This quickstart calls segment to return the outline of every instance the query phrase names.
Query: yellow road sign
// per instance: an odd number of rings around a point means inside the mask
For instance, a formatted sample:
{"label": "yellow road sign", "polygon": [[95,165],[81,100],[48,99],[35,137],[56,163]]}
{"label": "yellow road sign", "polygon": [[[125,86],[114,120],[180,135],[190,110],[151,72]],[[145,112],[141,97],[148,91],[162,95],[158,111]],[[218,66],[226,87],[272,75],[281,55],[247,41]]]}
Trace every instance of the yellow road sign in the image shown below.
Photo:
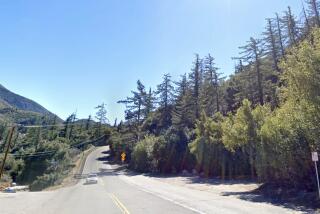
{"label": "yellow road sign", "polygon": [[123,152],[121,155],[121,161],[124,162],[126,158],[126,154]]}

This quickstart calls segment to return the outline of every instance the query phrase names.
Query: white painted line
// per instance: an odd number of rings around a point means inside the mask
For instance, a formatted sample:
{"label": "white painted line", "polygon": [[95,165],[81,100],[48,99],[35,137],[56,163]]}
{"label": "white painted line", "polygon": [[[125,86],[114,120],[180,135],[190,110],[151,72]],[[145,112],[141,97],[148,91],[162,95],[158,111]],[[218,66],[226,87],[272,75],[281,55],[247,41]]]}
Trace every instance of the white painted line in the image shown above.
{"label": "white painted line", "polygon": [[[162,199],[170,202],[182,207],[190,210],[197,213],[202,214],[206,214],[205,212],[201,211],[187,205],[181,203],[173,199],[171,199],[161,195],[159,195],[136,184],[132,182],[129,182],[124,179],[122,179],[122,180],[131,185],[135,186],[140,190],[144,192],[148,193],[154,196],[158,197]],[[120,176],[117,177],[121,178]]]}
{"label": "white painted line", "polygon": [[[197,213],[201,214],[205,214],[205,213],[201,211],[191,207],[187,205],[181,203],[172,199],[168,198],[164,196],[159,195],[155,193],[145,189],[141,187],[140,186],[140,190],[141,190],[145,192],[153,195],[160,198],[175,204],[187,209],[188,209]],[[139,187],[138,185],[135,186]]]}

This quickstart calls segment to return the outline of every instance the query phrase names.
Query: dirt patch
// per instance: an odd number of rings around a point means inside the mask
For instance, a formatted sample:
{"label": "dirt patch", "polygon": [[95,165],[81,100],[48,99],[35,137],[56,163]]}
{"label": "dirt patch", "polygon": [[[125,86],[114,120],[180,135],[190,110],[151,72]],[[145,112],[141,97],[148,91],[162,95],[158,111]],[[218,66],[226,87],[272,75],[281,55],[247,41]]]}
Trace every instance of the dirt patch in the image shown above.
{"label": "dirt patch", "polygon": [[219,179],[207,179],[201,178],[198,176],[182,176],[158,177],[150,176],[152,177],[156,180],[170,184],[174,185],[181,186],[202,191],[207,191],[216,193],[220,193],[228,191],[228,192],[232,192],[236,191],[241,192],[247,192],[252,191],[260,187],[262,185],[261,184],[245,180],[229,180],[223,181]]}
{"label": "dirt patch", "polygon": [[207,179],[196,176],[163,176],[141,175],[137,175],[137,177],[144,177],[171,185],[180,186],[201,191],[208,192],[227,197],[234,197],[242,200],[254,202],[264,202],[292,209],[298,211],[309,213],[320,213],[318,209],[320,208],[320,201],[316,193],[293,189],[294,188],[285,188],[281,186],[272,184],[261,184],[246,180],[227,180],[223,181],[219,179]]}

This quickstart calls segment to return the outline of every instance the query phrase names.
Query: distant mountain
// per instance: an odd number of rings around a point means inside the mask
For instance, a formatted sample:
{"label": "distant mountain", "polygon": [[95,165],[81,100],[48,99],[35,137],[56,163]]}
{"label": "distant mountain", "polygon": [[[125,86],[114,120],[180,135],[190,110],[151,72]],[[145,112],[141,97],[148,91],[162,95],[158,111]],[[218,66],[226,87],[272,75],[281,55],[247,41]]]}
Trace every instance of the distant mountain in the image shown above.
{"label": "distant mountain", "polygon": [[[42,106],[34,101],[12,92],[0,84],[0,121],[12,122],[25,123],[32,124],[36,122],[38,118],[48,117],[53,119],[56,115],[52,113]],[[59,117],[57,121],[62,121]]]}

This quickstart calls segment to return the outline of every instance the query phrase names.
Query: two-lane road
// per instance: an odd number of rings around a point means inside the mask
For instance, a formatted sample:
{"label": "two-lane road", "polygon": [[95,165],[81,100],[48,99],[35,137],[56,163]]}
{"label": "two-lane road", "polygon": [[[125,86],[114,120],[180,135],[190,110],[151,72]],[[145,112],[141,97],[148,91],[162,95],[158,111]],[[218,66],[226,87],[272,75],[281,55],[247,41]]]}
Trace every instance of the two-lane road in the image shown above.
{"label": "two-lane road", "polygon": [[246,201],[233,197],[225,197],[218,193],[202,191],[164,183],[144,176],[132,176],[124,174],[117,168],[113,169],[108,162],[108,147],[97,147],[88,157],[84,167],[83,174],[98,173],[98,184],[84,185],[85,179],[79,181],[76,185],[53,191],[33,192],[24,192],[13,194],[6,194],[0,193],[0,214],[89,214],[124,213],[141,214],[148,213],[155,214],[159,213],[163,214],[168,213],[181,213],[185,214],[194,213],[275,213],[292,213],[296,211],[266,203],[257,203]]}
{"label": "two-lane road", "polygon": [[141,190],[137,187],[129,184],[118,178],[111,166],[106,162],[108,147],[99,147],[88,156],[84,167],[83,174],[93,173],[97,173],[99,178],[98,184],[85,185],[85,179],[81,180],[75,186],[63,188],[59,190],[46,192],[24,192],[13,194],[2,194],[0,197],[0,214],[16,214],[20,213],[33,214],[82,214],[131,213],[184,213],[195,213],[193,211]]}

